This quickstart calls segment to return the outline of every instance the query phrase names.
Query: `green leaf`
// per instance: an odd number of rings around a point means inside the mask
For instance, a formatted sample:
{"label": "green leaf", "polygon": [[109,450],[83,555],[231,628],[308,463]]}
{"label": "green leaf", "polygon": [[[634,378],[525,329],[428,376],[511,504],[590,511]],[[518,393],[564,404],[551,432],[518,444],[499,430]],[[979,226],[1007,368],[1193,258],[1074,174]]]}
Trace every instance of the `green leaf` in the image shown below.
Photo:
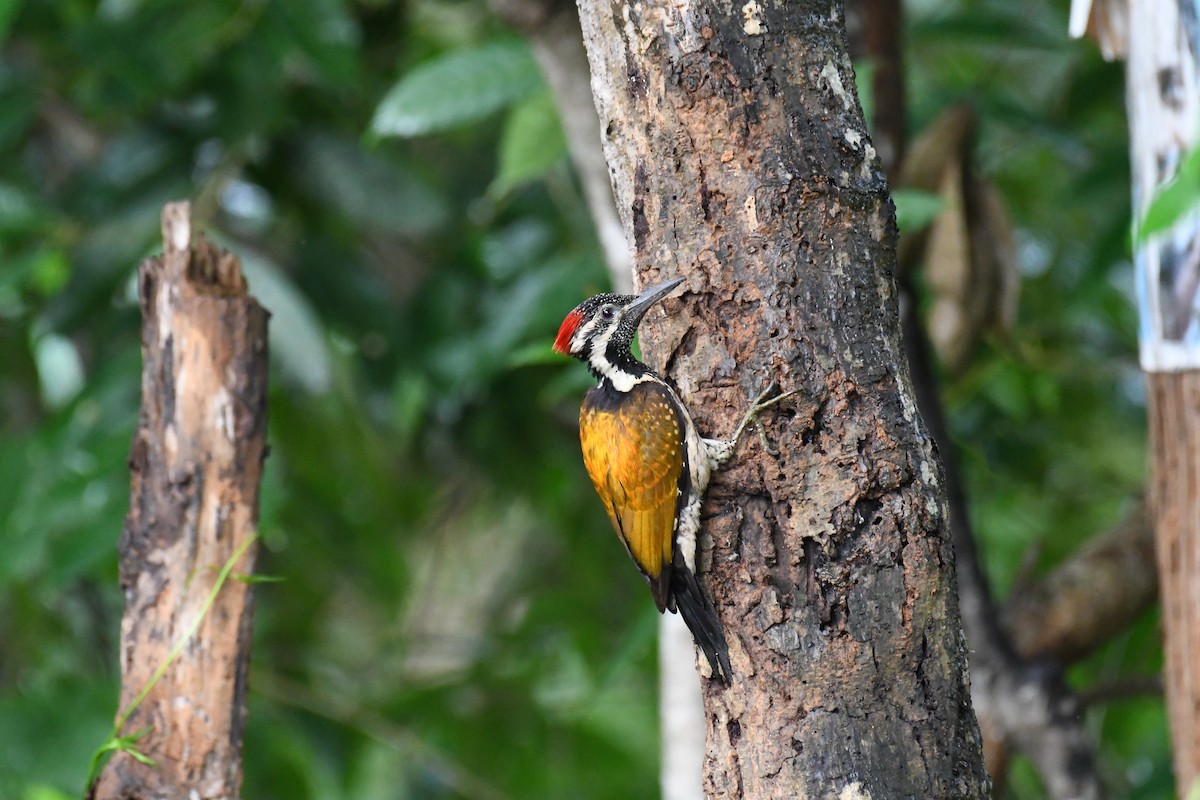
{"label": "green leaf", "polygon": [[941,213],[945,206],[943,199],[937,195],[926,191],[907,189],[897,189],[892,192],[892,198],[896,208],[897,224],[901,231],[913,232],[920,229],[932,221]]}
{"label": "green leaf", "polygon": [[48,297],[57,293],[67,284],[71,270],[71,265],[66,255],[62,250],[55,248],[43,248],[36,253],[32,260],[29,278],[30,285],[42,295]]}
{"label": "green leaf", "polygon": [[114,732],[109,737],[95,752],[92,757],[87,786],[91,786],[95,781],[112,753],[123,752],[129,755],[139,762],[152,767],[157,763],[136,748],[136,742],[143,738],[152,731],[152,726],[146,726],[130,734],[123,736],[118,735]]}
{"label": "green leaf", "polygon": [[421,426],[432,400],[431,396],[432,392],[427,378],[423,375],[405,371],[398,376],[392,391],[391,403],[392,407],[391,419],[396,430],[403,441],[410,442],[420,432]]}
{"label": "green leaf", "polygon": [[1135,228],[1135,242],[1139,244],[1151,236],[1169,229],[1187,213],[1195,209],[1200,202],[1200,148],[1193,148],[1185,158],[1174,178],[1161,188],[1156,197],[1152,200],[1140,225]]}
{"label": "green leaf", "polygon": [[566,153],[566,143],[552,95],[547,89],[530,96],[512,110],[507,119],[500,141],[498,174],[487,191],[493,198],[501,198],[518,186],[540,177]]}
{"label": "green leaf", "polygon": [[540,85],[541,77],[537,66],[523,42],[489,43],[478,48],[451,51],[419,66],[398,81],[380,104],[371,125],[373,133],[388,136],[412,137],[448,130],[480,119],[524,97]]}

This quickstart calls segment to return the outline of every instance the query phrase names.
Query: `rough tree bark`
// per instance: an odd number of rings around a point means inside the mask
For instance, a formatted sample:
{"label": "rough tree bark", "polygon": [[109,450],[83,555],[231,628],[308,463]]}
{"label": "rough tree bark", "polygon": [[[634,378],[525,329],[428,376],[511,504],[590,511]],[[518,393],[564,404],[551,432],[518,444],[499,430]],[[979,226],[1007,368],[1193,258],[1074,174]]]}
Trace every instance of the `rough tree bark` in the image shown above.
{"label": "rough tree bark", "polygon": [[222,567],[242,548],[246,551],[232,568],[236,574],[250,574],[254,565],[259,486],[266,450],[267,312],[249,296],[237,259],[200,239],[193,243],[188,203],[169,204],[163,212],[164,254],[141,265],[138,282],[142,321],[142,411],[131,454],[131,507],[120,542],[120,578],[126,600],[121,639],[122,686],[119,721],[202,614],[195,634],[125,721],[121,734],[149,729],[135,746],[156,762],[150,766],[120,751],[108,762],[91,792],[96,800],[235,798],[241,791],[241,750],[251,632],[252,588],[246,581],[227,580],[206,613],[204,607]]}
{"label": "rough tree bark", "polygon": [[670,301],[643,326],[646,356],[675,380],[706,434],[726,434],[751,398],[772,378],[799,394],[767,420],[776,455],[750,443],[710,489],[708,579],[730,640],[735,682],[730,690],[706,684],[708,724],[707,794],[724,797],[971,798],[988,796],[977,725],[971,710],[939,463],[918,415],[900,343],[893,279],[896,231],[887,187],[854,94],[839,3],[640,3],[580,0],[581,19],[618,203],[643,285],[677,274],[688,276],[682,301]]}

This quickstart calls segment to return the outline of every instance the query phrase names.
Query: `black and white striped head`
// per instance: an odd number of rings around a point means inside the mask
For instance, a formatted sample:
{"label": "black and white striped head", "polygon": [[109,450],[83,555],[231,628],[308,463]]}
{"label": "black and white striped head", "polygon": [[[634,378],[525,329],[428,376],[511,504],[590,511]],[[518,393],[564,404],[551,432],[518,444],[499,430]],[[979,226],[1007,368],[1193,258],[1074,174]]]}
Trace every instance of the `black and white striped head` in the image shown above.
{"label": "black and white striped head", "polygon": [[563,321],[554,344],[554,350],[585,362],[598,378],[608,378],[616,383],[623,377],[635,377],[645,373],[645,367],[632,356],[631,346],[639,324],[648,309],[682,283],[683,278],[676,278],[648,288],[639,295],[598,294],[586,300],[570,312]]}

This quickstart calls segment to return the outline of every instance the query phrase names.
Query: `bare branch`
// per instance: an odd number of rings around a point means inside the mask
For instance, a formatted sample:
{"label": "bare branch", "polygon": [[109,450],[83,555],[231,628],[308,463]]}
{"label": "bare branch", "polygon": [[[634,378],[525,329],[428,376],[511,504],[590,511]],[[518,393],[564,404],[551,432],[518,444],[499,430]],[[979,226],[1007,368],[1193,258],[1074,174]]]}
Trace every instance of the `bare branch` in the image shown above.
{"label": "bare branch", "polygon": [[1157,591],[1153,531],[1148,509],[1144,501],[1139,501],[1121,524],[1105,534],[1092,539],[1076,553],[1046,576],[1009,596],[1003,612],[1003,619],[1017,653],[1024,658],[1049,657],[1062,664],[1069,664],[1086,655],[1124,629],[1157,601]]}

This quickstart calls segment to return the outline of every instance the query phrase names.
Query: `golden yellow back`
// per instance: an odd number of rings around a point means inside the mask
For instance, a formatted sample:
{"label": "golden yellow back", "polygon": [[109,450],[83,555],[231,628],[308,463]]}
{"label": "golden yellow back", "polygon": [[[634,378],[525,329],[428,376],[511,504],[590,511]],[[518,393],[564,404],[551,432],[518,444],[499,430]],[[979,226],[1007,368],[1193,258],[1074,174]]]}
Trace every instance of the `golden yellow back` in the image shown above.
{"label": "golden yellow back", "polygon": [[670,604],[668,592],[680,478],[684,470],[683,433],[666,388],[651,380],[635,384],[629,393],[621,393],[610,387],[598,386],[589,391],[581,408],[580,433],[585,466],[618,534],[635,563],[648,579],[660,612]]}

